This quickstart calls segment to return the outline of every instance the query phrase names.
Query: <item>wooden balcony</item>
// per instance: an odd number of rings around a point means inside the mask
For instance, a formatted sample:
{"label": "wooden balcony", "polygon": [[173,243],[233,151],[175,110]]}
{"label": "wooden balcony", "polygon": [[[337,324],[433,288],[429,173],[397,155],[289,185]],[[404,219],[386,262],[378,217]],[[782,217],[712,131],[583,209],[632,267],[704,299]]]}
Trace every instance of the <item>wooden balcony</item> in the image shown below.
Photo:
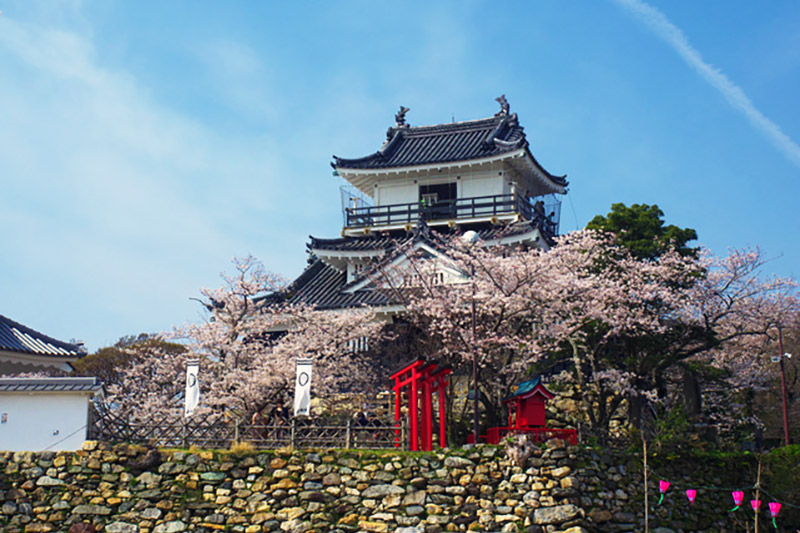
{"label": "wooden balcony", "polygon": [[345,229],[376,228],[388,226],[398,226],[423,220],[427,222],[489,219],[495,217],[520,215],[523,219],[535,222],[550,237],[556,236],[558,223],[546,215],[543,207],[532,205],[529,200],[518,195],[507,194],[436,201],[429,206],[423,202],[377,206],[351,207],[345,208]]}

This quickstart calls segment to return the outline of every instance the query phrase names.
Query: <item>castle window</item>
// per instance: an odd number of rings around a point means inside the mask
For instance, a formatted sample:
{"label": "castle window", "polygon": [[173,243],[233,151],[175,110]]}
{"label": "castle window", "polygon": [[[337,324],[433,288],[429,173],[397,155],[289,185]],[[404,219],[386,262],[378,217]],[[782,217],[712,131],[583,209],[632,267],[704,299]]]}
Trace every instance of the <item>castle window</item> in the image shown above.
{"label": "castle window", "polygon": [[447,183],[424,185],[419,185],[419,199],[423,206],[428,207],[434,207],[442,205],[450,205],[457,197],[457,185],[454,181],[453,183]]}

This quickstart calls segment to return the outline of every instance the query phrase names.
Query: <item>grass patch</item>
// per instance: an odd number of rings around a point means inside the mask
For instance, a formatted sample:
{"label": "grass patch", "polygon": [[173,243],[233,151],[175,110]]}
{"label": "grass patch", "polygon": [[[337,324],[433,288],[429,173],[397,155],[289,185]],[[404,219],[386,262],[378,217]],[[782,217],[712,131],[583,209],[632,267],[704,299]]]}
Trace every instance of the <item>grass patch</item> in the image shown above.
{"label": "grass patch", "polygon": [[246,441],[239,441],[231,444],[229,451],[230,455],[235,456],[242,457],[250,455],[253,455],[257,453],[255,446],[251,443]]}

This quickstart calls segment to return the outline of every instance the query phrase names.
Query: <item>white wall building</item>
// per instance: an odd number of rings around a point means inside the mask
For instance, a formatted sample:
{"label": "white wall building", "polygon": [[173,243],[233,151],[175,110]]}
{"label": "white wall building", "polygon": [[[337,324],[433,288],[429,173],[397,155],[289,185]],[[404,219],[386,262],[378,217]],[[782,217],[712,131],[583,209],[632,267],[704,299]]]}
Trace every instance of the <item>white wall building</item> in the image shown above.
{"label": "white wall building", "polygon": [[15,451],[55,451],[80,449],[87,436],[89,409],[89,401],[93,395],[101,391],[102,387],[96,378],[0,378],[0,450]]}

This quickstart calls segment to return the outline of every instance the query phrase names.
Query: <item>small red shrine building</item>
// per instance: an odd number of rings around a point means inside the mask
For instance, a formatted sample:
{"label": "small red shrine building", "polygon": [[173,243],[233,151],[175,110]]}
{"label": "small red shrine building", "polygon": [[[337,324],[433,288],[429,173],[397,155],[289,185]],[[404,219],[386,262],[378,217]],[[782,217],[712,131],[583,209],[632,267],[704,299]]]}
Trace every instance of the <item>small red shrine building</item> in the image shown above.
{"label": "small red shrine building", "polygon": [[546,423],[546,414],[545,409],[546,401],[553,398],[554,394],[547,390],[539,377],[521,383],[514,394],[501,401],[508,409],[508,427],[518,428],[544,427]]}
{"label": "small red shrine building", "polygon": [[554,398],[554,394],[547,390],[539,377],[521,383],[513,394],[502,400],[503,404],[508,408],[508,426],[489,428],[487,432],[486,439],[489,444],[499,444],[502,439],[509,434],[524,433],[531,435],[538,442],[543,442],[552,438],[561,438],[573,445],[577,444],[577,431],[573,429],[546,429],[546,401]]}

